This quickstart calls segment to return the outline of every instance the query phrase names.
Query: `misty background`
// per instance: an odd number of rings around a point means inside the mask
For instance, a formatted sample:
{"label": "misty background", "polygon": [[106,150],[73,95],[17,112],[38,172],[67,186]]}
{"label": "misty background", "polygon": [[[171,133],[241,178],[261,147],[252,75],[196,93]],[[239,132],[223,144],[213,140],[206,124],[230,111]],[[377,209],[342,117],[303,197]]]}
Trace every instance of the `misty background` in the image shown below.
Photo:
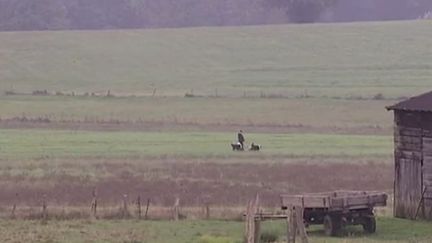
{"label": "misty background", "polygon": [[136,28],[153,28],[176,27],[250,25],[289,23],[336,22],[365,21],[400,20],[423,18],[432,9],[432,0],[426,0],[0,0],[0,31],[31,30],[101,29]]}

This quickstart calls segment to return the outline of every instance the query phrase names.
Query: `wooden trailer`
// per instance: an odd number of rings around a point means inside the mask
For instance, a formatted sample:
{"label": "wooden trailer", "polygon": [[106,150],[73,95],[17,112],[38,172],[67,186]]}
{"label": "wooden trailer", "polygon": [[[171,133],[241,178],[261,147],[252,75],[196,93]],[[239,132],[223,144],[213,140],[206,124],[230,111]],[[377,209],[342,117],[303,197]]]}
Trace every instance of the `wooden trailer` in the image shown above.
{"label": "wooden trailer", "polygon": [[376,230],[376,223],[373,209],[377,206],[386,206],[387,196],[385,193],[377,192],[340,191],[339,191],[334,192],[294,195],[281,195],[282,209],[286,210],[291,207],[302,207],[304,210],[304,221],[306,225],[314,225],[323,224],[326,235],[332,236],[337,235],[344,226],[349,225],[362,225],[365,231],[373,234]]}

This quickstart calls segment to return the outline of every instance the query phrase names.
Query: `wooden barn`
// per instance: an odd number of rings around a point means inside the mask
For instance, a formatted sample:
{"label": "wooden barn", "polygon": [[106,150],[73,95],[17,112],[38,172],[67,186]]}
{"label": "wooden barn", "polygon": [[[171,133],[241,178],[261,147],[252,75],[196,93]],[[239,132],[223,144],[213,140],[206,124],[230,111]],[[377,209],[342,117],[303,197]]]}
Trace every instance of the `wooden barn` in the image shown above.
{"label": "wooden barn", "polygon": [[394,135],[395,151],[394,149],[395,165],[394,200],[394,213],[395,217],[408,218],[412,219],[419,218],[432,220],[432,91],[409,99],[389,107],[386,109],[394,111]]}

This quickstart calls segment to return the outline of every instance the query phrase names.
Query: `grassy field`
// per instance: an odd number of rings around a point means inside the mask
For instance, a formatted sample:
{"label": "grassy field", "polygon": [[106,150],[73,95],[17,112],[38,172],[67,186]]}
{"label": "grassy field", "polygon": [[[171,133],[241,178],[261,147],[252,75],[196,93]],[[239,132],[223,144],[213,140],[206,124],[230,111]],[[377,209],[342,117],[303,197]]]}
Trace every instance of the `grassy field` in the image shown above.
{"label": "grassy field", "polygon": [[111,122],[124,122],[161,124],[158,129],[164,128],[168,130],[176,125],[183,124],[195,126],[223,126],[230,125],[235,127],[248,126],[256,129],[264,126],[270,132],[279,128],[292,127],[305,130],[312,129],[325,132],[350,129],[351,133],[362,133],[368,128],[379,128],[388,133],[392,126],[392,113],[385,110],[385,106],[393,104],[397,101],[381,100],[359,100],[307,99],[217,98],[183,98],[179,97],[157,98],[131,98],[81,97],[59,97],[55,96],[47,97],[25,96],[0,96],[0,118],[7,119],[25,117],[30,118],[47,118],[53,122],[65,122],[84,121],[96,123],[100,121]]}
{"label": "grassy field", "polygon": [[[392,114],[384,110],[385,106],[395,103],[396,99],[428,91],[432,79],[431,64],[427,57],[431,50],[428,20],[403,22],[262,26],[218,28],[202,28],[150,30],[83,31],[51,32],[16,32],[0,33],[0,92],[31,93],[36,90],[47,90],[53,94],[58,91],[68,94],[76,92],[77,97],[63,96],[39,97],[24,95],[0,96],[0,117],[2,121],[13,118],[46,118],[53,122],[63,121],[96,123],[105,122],[128,122],[153,124],[152,130],[195,130],[232,131],[241,127],[260,132],[286,132],[305,131],[325,133],[379,134],[390,134],[392,126]],[[115,96],[143,95],[149,97],[82,97],[84,93],[106,96],[108,89]],[[186,93],[204,97],[184,98]],[[125,125],[116,130],[128,129]]]}
{"label": "grassy field", "polygon": [[[149,222],[143,221],[51,221],[44,225],[37,221],[8,221],[2,220],[0,224],[0,241],[5,242],[115,242],[136,243],[141,242],[176,243],[242,243],[242,236],[243,224],[238,222],[214,221]],[[314,228],[310,230],[311,242],[318,243],[396,243],[408,242],[423,243],[429,242],[432,237],[429,224],[420,222],[387,218],[378,218],[378,232],[373,235],[362,235],[360,228],[354,228],[349,230],[351,236],[344,238],[334,238],[324,237],[321,228]],[[284,238],[285,228],[284,223],[276,222],[267,222],[263,227],[263,232],[271,232],[279,237],[281,243]]]}
{"label": "grassy field", "polygon": [[392,140],[391,136],[355,135],[307,134],[247,134],[247,143],[254,142],[263,145],[263,150],[258,153],[250,152],[232,152],[230,143],[236,139],[236,133],[175,132],[96,132],[74,131],[27,130],[0,130],[0,157],[4,162],[20,159],[55,158],[138,158],[168,156],[175,157],[219,157],[246,156],[253,157],[260,156],[317,157],[390,157],[392,152]]}
{"label": "grassy field", "polygon": [[291,25],[248,27],[174,29],[154,30],[35,32],[14,32],[0,33],[0,91],[31,92],[35,90],[90,92],[106,93],[108,89],[117,94],[142,94],[151,95],[155,88],[157,96],[182,96],[192,90],[195,95],[215,95],[230,96],[242,97],[245,93],[249,95],[280,95],[292,97],[307,95],[321,97],[372,97],[380,93],[387,97],[395,98],[420,93],[431,87],[431,63],[429,58],[432,48],[430,42],[432,35],[429,21],[337,24]]}

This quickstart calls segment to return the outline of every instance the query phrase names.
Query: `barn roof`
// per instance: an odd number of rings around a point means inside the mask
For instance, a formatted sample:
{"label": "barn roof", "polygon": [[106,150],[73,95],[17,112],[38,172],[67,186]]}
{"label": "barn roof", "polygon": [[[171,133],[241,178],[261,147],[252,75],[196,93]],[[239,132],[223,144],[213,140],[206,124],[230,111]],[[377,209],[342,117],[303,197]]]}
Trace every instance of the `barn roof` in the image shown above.
{"label": "barn roof", "polygon": [[432,90],[431,92],[425,93],[418,96],[413,97],[403,101],[391,106],[386,107],[388,111],[389,110],[400,110],[413,111],[432,112]]}

